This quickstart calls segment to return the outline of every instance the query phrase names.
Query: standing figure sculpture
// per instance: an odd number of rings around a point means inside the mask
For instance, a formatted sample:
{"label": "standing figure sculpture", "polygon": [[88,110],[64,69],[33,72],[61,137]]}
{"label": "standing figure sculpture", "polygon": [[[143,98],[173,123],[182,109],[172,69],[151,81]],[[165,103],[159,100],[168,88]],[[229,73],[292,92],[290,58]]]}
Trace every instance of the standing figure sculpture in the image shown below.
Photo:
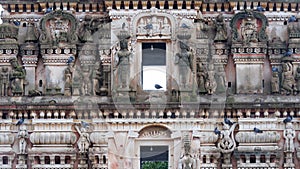
{"label": "standing figure sculpture", "polygon": [[93,95],[96,95],[100,93],[100,87],[102,87],[103,83],[102,70],[101,72],[100,66],[101,68],[100,63],[97,62],[95,65],[94,69],[93,70],[92,76],[93,82],[93,89],[92,91]]}
{"label": "standing figure sculpture", "polygon": [[65,83],[64,90],[64,95],[67,96],[71,96],[72,94],[72,85],[73,85],[72,81],[73,77],[73,73],[75,68],[74,69],[74,65],[75,64],[71,63],[67,65],[69,66],[65,69],[64,74]]}
{"label": "standing figure sculpture", "polygon": [[194,159],[190,152],[191,146],[190,140],[185,135],[184,142],[184,152],[183,156],[179,159],[178,165],[178,169],[196,169],[197,165],[196,159]]}
{"label": "standing figure sculpture", "polygon": [[271,92],[274,93],[279,93],[280,89],[279,91],[280,88],[279,87],[279,82],[280,82],[279,78],[278,71],[272,71],[271,86]]}
{"label": "standing figure sculpture", "polygon": [[90,15],[86,15],[84,18],[84,21],[79,30],[79,35],[80,35],[79,37],[82,42],[93,42],[92,29],[93,29],[91,23],[92,25],[92,17]]}
{"label": "standing figure sculpture", "polygon": [[215,72],[214,65],[213,63],[209,63],[208,66],[207,77],[205,85],[205,87],[208,92],[208,94],[212,94],[215,93],[215,92],[217,88],[217,83],[215,77]]}
{"label": "standing figure sculpture", "polygon": [[300,67],[297,67],[295,78],[296,82],[297,93],[299,94],[300,90]]}
{"label": "standing figure sculpture", "polygon": [[19,143],[19,153],[22,154],[26,154],[27,140],[29,137],[29,135],[25,125],[21,125],[18,133]]}
{"label": "standing figure sculpture", "polygon": [[180,42],[180,46],[181,52],[176,54],[175,59],[175,64],[178,64],[179,68],[179,75],[180,83],[179,83],[181,87],[186,88],[188,87],[188,83],[190,79],[189,80],[190,73],[188,73],[193,71],[193,68],[192,64],[193,56],[191,50],[190,52],[189,46],[185,43],[181,41]]}
{"label": "standing figure sculpture", "polygon": [[91,78],[92,72],[93,71],[91,71],[89,66],[87,65],[83,65],[81,71],[82,69],[81,75],[82,73],[82,79],[81,92],[84,95],[91,95],[92,85],[91,81],[92,77]]}
{"label": "standing figure sculpture", "polygon": [[282,88],[283,92],[286,92],[286,94],[293,94],[294,91],[296,91],[296,83],[295,79],[293,75],[293,65],[289,62],[287,62],[283,64],[282,81]]}
{"label": "standing figure sculpture", "polygon": [[197,66],[197,75],[198,91],[200,93],[207,93],[207,91],[205,87],[205,81],[207,78],[207,71],[205,65],[204,65],[200,63],[198,63]]}
{"label": "standing figure sculpture", "polygon": [[227,39],[227,32],[226,27],[223,16],[224,15],[220,14],[216,17],[216,20],[214,22],[216,29],[216,34],[214,40],[215,41],[217,42],[222,41],[226,41]]}
{"label": "standing figure sculpture", "polygon": [[120,49],[117,53],[118,58],[117,67],[118,87],[121,88],[125,89],[129,88],[130,69],[130,57],[131,53],[132,52],[128,51],[128,42],[127,38],[125,38],[120,40]]}
{"label": "standing figure sculpture", "polygon": [[293,124],[291,122],[287,122],[289,123],[286,123],[286,130],[285,128],[283,135],[284,133],[285,143],[285,148],[286,146],[285,150],[289,152],[294,152],[295,147],[294,146],[294,139],[296,135],[295,131],[293,127]]}
{"label": "standing figure sculpture", "polygon": [[0,77],[0,96],[6,96],[8,95],[9,79],[9,74],[8,67],[2,67]]}
{"label": "standing figure sculpture", "polygon": [[77,144],[79,149],[79,153],[83,154],[88,152],[89,147],[91,142],[89,137],[89,133],[87,132],[87,128],[86,128],[82,126],[79,130],[78,126],[75,126],[76,129],[80,136],[77,142]]}
{"label": "standing figure sculpture", "polygon": [[23,95],[24,87],[23,87],[25,83],[24,84],[25,78],[25,69],[23,69],[21,65],[20,67],[19,65],[16,58],[12,58],[14,59],[10,59],[10,62],[12,66],[12,71],[11,69],[10,75],[11,87],[12,93],[14,96],[18,96]]}

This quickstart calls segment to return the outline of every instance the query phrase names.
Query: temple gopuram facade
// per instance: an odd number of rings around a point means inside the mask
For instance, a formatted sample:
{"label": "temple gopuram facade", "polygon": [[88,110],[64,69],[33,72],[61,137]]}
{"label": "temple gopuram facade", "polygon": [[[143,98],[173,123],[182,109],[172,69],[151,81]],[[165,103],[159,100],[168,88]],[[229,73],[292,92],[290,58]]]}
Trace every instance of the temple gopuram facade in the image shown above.
{"label": "temple gopuram facade", "polygon": [[106,0],[1,0],[2,8],[0,30],[0,169],[300,169],[300,0],[294,0]]}

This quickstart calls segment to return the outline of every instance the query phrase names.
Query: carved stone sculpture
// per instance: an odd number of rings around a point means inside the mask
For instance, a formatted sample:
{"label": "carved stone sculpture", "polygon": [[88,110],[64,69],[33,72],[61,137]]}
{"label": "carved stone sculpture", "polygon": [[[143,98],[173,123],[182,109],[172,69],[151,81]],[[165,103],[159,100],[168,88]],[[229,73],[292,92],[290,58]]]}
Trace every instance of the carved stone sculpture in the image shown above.
{"label": "carved stone sculpture", "polygon": [[300,90],[300,67],[297,67],[296,73],[295,75],[296,85],[297,91],[299,94]]}
{"label": "carved stone sculpture", "polygon": [[197,75],[198,91],[200,93],[207,93],[207,91],[205,87],[205,82],[207,78],[207,71],[205,65],[198,63],[197,66]]}
{"label": "carved stone sculpture", "polygon": [[293,75],[293,65],[289,62],[285,62],[287,63],[283,63],[282,82],[281,81],[282,86],[282,92],[288,94],[293,94],[294,91],[296,91],[296,83],[295,79]]}
{"label": "carved stone sculpture", "polygon": [[247,44],[250,42],[257,42],[258,40],[257,27],[256,22],[256,18],[251,14],[253,13],[248,13],[248,15],[247,17],[243,19],[241,26],[241,30],[243,42]]}
{"label": "carved stone sculpture", "polygon": [[93,41],[92,30],[91,23],[92,25],[92,17],[90,15],[86,15],[84,19],[84,21],[81,26],[79,30],[79,37],[82,42],[91,42]]}
{"label": "carved stone sculpture", "polygon": [[271,86],[271,92],[274,93],[279,93],[280,89],[279,91],[280,87],[279,86],[280,82],[279,78],[278,71],[272,71]]}
{"label": "carved stone sculpture", "polygon": [[83,95],[91,95],[92,85],[91,79],[92,71],[88,65],[83,65],[81,71],[82,69],[81,75],[82,73],[82,78],[83,80],[81,86],[81,91]]}
{"label": "carved stone sculpture", "polygon": [[118,61],[116,66],[117,66],[118,88],[122,88],[124,89],[129,88],[130,69],[130,57],[131,53],[132,52],[128,51],[128,39],[131,37],[126,33],[128,32],[122,32],[124,33],[120,33],[119,38],[121,39],[120,42],[120,49],[117,53]]}
{"label": "carved stone sculpture", "polygon": [[77,142],[78,147],[79,149],[79,153],[83,154],[88,152],[89,147],[91,142],[90,139],[88,131],[87,133],[87,128],[86,128],[82,126],[79,130],[78,126],[75,126],[75,128],[79,134],[80,136]]}
{"label": "carved stone sculpture", "polygon": [[1,68],[0,79],[0,96],[6,96],[8,95],[7,91],[8,93],[9,81],[9,74],[8,67],[3,67]]}
{"label": "carved stone sculpture", "polygon": [[205,87],[208,92],[208,94],[212,94],[215,93],[216,89],[217,89],[217,85],[215,77],[215,72],[214,65],[215,64],[212,63],[208,64],[207,78],[205,83]]}
{"label": "carved stone sculpture", "polygon": [[69,96],[73,95],[72,94],[72,81],[74,69],[74,64],[72,63],[70,63],[67,68],[66,68],[64,72],[65,84],[64,91],[64,95]]}
{"label": "carved stone sculpture", "polygon": [[183,156],[179,159],[178,165],[178,169],[196,169],[197,166],[196,159],[194,159],[190,152],[191,146],[191,144],[189,138],[186,138],[189,136],[185,136],[184,141],[183,139],[184,143],[184,152]]}
{"label": "carved stone sculpture", "polygon": [[192,73],[193,68],[192,63],[193,57],[192,53],[189,48],[189,46],[185,43],[181,41],[180,42],[180,46],[181,52],[176,54],[175,59],[175,63],[178,64],[179,68],[179,74],[180,82],[180,86],[184,88],[189,87],[187,86],[189,79],[189,69]]}
{"label": "carved stone sculpture", "polygon": [[285,150],[289,152],[293,152],[296,150],[294,150],[295,148],[294,143],[294,139],[296,135],[295,130],[293,127],[293,124],[291,122],[287,122],[289,123],[286,123],[286,129],[284,131],[283,135],[285,139]]}
{"label": "carved stone sculpture", "polygon": [[218,42],[219,40],[219,42],[222,41],[226,41],[227,39],[227,32],[226,27],[223,16],[224,15],[220,14],[216,17],[216,20],[214,22],[216,31],[216,35],[215,36],[214,41]]}
{"label": "carved stone sculpture", "polygon": [[100,88],[103,84],[102,70],[100,69],[101,67],[99,63],[96,63],[94,68],[92,76],[93,84],[93,89],[92,91],[93,95],[96,95],[100,93]]}
{"label": "carved stone sculpture", "polygon": [[14,58],[10,60],[10,61],[12,68],[11,73],[10,71],[10,75],[11,87],[12,93],[14,96],[18,96],[23,95],[23,93],[24,89],[23,89],[25,77],[25,69],[22,68],[22,66],[20,66],[15,58]]}
{"label": "carved stone sculpture", "polygon": [[238,123],[235,123],[231,125],[229,125],[223,122],[223,130],[222,130],[220,135],[220,139],[217,144],[218,149],[223,153],[224,157],[224,163],[226,164],[230,164],[231,162],[230,163],[231,156],[231,152],[233,152],[236,146],[236,143],[234,137],[233,132],[237,124]]}
{"label": "carved stone sculpture", "polygon": [[19,143],[19,153],[22,154],[26,154],[27,142],[27,138],[28,140],[29,136],[27,129],[25,125],[21,125],[18,133]]}

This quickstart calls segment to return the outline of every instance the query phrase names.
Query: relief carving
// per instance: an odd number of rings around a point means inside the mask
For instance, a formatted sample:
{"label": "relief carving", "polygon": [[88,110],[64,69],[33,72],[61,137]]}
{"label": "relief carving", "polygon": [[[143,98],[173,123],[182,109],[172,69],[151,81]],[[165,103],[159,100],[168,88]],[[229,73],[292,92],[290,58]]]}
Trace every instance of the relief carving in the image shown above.
{"label": "relief carving", "polygon": [[29,137],[29,135],[27,129],[25,125],[21,125],[18,133],[19,143],[19,153],[22,154],[26,154],[27,144],[27,140]]}
{"label": "relief carving", "polygon": [[179,78],[180,86],[183,88],[187,88],[188,86],[188,82],[190,81],[189,76],[190,78],[190,72],[194,71],[193,70],[193,55],[191,51],[190,52],[190,47],[185,43],[183,41],[179,41],[180,45],[181,52],[176,54],[175,59],[175,64],[178,64],[179,70]]}
{"label": "relief carving", "polygon": [[79,153],[83,154],[88,153],[89,147],[91,143],[90,139],[90,135],[87,131],[87,127],[81,126],[80,130],[78,126],[75,126],[76,131],[79,133],[79,138],[77,142],[78,150],[79,148]]}
{"label": "relief carving", "polygon": [[44,44],[51,44],[54,46],[58,45],[60,43],[72,43],[70,44],[76,43],[78,38],[76,34],[77,24],[78,26],[77,21],[75,17],[71,14],[67,12],[65,12],[61,10],[57,10],[53,12],[46,15],[41,19],[40,24],[40,28],[41,34],[39,38],[40,42]]}
{"label": "relief carving", "polygon": [[8,67],[3,67],[1,68],[0,79],[0,96],[8,96],[9,80],[9,74]]}
{"label": "relief carving", "polygon": [[297,91],[295,78],[293,74],[293,66],[291,62],[285,62],[283,63],[282,64],[282,70],[283,68],[282,76],[281,87],[282,85],[281,92],[283,94],[292,94]]}
{"label": "relief carving", "polygon": [[216,20],[214,22],[216,34],[214,40],[215,42],[219,42],[226,41],[227,39],[227,32],[226,23],[225,25],[224,19],[222,14],[219,14],[216,18]]}
{"label": "relief carving", "polygon": [[117,82],[118,88],[123,89],[128,89],[129,87],[130,69],[130,57],[132,53],[128,50],[128,40],[130,37],[129,33],[127,31],[123,30],[118,34],[118,36],[120,45],[120,49],[117,53],[117,61],[116,66],[117,72]]}
{"label": "relief carving", "polygon": [[242,42],[246,44],[252,42],[265,42],[269,39],[266,33],[266,28],[268,25],[268,21],[266,17],[266,16],[261,13],[253,11],[246,10],[243,12],[241,12],[237,14],[233,17],[231,21],[230,26],[232,29],[232,38],[233,42]]}
{"label": "relief carving", "polygon": [[139,132],[139,138],[169,138],[171,137],[171,133],[168,129],[161,127],[147,127],[145,128]]}
{"label": "relief carving", "polygon": [[237,142],[242,143],[277,143],[280,139],[280,134],[274,131],[265,131],[262,133],[257,134],[253,132],[238,132],[235,137]]}
{"label": "relief carving", "polygon": [[292,123],[291,122],[287,122],[289,123],[286,123],[286,127],[284,131],[283,136],[285,139],[285,151],[290,152],[294,152],[295,150],[294,142],[295,134],[296,136],[295,130]]}
{"label": "relief carving", "polygon": [[25,78],[26,74],[25,69],[21,68],[23,67],[19,65],[16,58],[12,58],[14,59],[10,59],[11,67],[12,65],[12,70],[10,72],[9,76],[11,84],[10,88],[13,96],[20,96],[24,94],[24,90]]}
{"label": "relief carving", "polygon": [[182,141],[184,144],[184,152],[182,156],[180,158],[178,164],[178,169],[196,169],[197,167],[197,161],[193,156],[191,153],[191,142],[189,138],[189,135],[185,135]]}

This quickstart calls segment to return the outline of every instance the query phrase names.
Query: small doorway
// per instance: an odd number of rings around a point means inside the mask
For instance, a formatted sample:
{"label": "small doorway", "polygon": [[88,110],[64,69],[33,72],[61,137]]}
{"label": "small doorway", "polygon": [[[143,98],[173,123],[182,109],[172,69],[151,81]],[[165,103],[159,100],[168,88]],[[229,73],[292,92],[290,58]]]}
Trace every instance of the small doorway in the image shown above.
{"label": "small doorway", "polygon": [[140,149],[140,169],[168,169],[169,146],[141,146]]}

